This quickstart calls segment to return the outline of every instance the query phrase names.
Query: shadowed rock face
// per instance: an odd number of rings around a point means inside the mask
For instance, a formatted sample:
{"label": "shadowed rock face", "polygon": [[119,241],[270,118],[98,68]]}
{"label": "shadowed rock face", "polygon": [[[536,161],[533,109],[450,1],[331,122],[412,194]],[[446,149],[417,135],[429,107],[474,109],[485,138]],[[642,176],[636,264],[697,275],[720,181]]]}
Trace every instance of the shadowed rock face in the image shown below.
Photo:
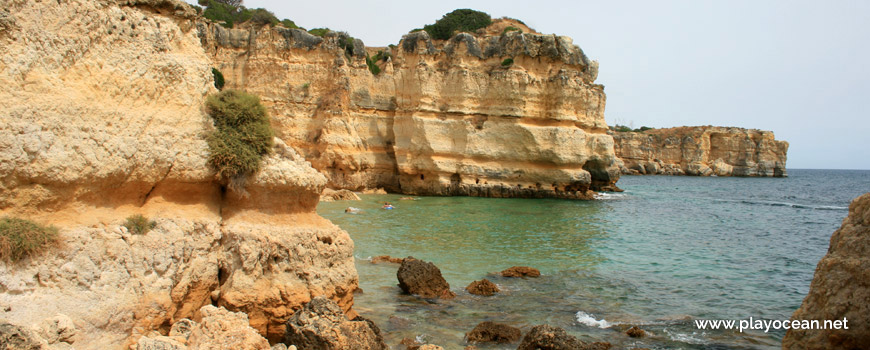
{"label": "shadowed rock face", "polygon": [[866,348],[870,341],[870,277],[870,219],[870,192],[857,198],[851,203],[848,216],[844,219],[841,227],[832,235],[828,252],[819,262],[808,294],[800,307],[792,316],[792,320],[818,320],[821,324],[826,320],[847,320],[848,329],[808,330],[790,329],[783,339],[783,349],[855,349]]}
{"label": "shadowed rock face", "polygon": [[788,142],[775,140],[773,132],[751,129],[703,126],[701,127],[681,127],[662,129],[652,129],[642,132],[610,132],[614,139],[616,156],[621,160],[620,169],[623,174],[649,174],[711,176],[746,176],[783,177],[787,176],[786,169]]}
{"label": "shadowed rock face", "polygon": [[[393,192],[423,195],[592,199],[590,191],[612,189],[620,174],[604,118],[605,96],[603,86],[595,84],[598,66],[569,37],[513,32],[502,35],[460,33],[447,41],[434,41],[424,32],[408,33],[396,47],[367,49],[371,57],[380,49],[390,53],[389,58],[376,63],[382,71],[373,76],[355,42],[352,56],[341,45],[341,34],[328,34],[320,41],[289,29],[228,29],[205,24],[198,29],[204,47],[226,78],[228,87],[245,89],[263,96],[282,139],[303,154],[328,180],[328,187],[349,189],[384,188]],[[513,64],[502,65],[505,58],[513,58]]]}
{"label": "shadowed rock face", "polygon": [[361,317],[349,320],[335,302],[322,297],[315,297],[301,310],[295,313],[287,322],[287,332],[284,338],[284,344],[294,345],[302,349],[332,350],[347,349],[372,350],[384,350],[388,349],[381,336],[379,328],[372,322]]}

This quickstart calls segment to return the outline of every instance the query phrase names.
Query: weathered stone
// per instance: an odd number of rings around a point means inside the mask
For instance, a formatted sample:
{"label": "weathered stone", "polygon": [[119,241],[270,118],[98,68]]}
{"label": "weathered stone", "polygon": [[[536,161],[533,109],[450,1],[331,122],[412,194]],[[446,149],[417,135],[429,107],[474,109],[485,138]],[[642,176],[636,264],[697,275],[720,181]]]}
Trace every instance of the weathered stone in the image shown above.
{"label": "weathered stone", "polygon": [[225,309],[207,305],[200,310],[203,319],[198,326],[193,328],[188,339],[188,346],[190,350],[201,349],[220,349],[218,348],[245,350],[270,350],[269,342],[259,334],[255,329],[250,327],[247,315],[240,312],[230,312]]}
{"label": "weathered stone", "polygon": [[455,293],[450,291],[450,287],[446,280],[442,277],[441,272],[433,263],[419,260],[409,256],[404,259],[397,272],[397,276],[399,283],[399,287],[406,293],[420,296],[426,298],[443,298],[447,299],[455,297]]}
{"label": "weathered stone", "polygon": [[196,322],[186,318],[184,318],[174,323],[171,328],[169,334],[170,337],[181,337],[186,340],[189,338],[193,329],[200,325]]}
{"label": "weathered stone", "polygon": [[479,324],[470,332],[466,334],[467,341],[471,343],[487,342],[504,343],[510,343],[520,340],[522,334],[519,328],[514,327],[504,324],[486,321]]}
{"label": "weathered stone", "polygon": [[348,320],[345,315],[335,302],[322,297],[315,297],[302,309],[293,314],[287,322],[287,332],[284,338],[284,343],[293,345],[305,349],[338,349],[383,350],[387,349],[379,330],[377,326],[369,320],[359,317],[352,321]]}
{"label": "weathered stone", "polygon": [[187,350],[188,348],[186,345],[171,337],[161,336],[143,336],[136,342],[136,350]]}
{"label": "weathered stone", "polygon": [[800,307],[792,316],[792,320],[813,322],[838,321],[842,329],[813,330],[793,329],[788,330],[782,342],[783,349],[852,349],[865,348],[870,342],[870,296],[870,253],[870,192],[853,200],[849,207],[848,216],[844,219],[840,228],[833,233],[827,254],[819,261],[808,293]]}
{"label": "weathered stone", "polygon": [[50,344],[61,342],[73,343],[72,338],[77,334],[77,330],[71,319],[67,315],[59,314],[55,316],[44,320],[35,328],[38,334]]}
{"label": "weathered stone", "polygon": [[402,263],[404,259],[402,258],[394,258],[390,256],[386,255],[381,255],[383,256],[377,256],[372,258],[371,262],[374,264],[385,262],[391,263],[400,264]]}
{"label": "weathered stone", "polygon": [[362,200],[353,192],[345,189],[339,190],[334,190],[327,188],[325,188],[320,197],[320,201],[327,202],[343,200]]}
{"label": "weathered stone", "polygon": [[36,333],[27,328],[3,322],[4,323],[0,323],[0,345],[3,349],[14,350],[48,350],[50,345]]}
{"label": "weathered stone", "polygon": [[487,296],[491,296],[500,291],[497,285],[486,279],[478,281],[474,281],[467,286],[466,289],[469,293],[477,295]]}
{"label": "weathered stone", "polygon": [[503,277],[540,277],[540,271],[534,268],[523,266],[514,266],[500,272]]}

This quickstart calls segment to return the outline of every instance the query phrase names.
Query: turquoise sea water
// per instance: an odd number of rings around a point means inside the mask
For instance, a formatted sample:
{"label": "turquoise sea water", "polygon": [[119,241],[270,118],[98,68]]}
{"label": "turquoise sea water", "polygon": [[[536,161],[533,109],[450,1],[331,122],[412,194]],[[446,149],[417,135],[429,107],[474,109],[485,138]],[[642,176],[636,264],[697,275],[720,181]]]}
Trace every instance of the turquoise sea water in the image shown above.
{"label": "turquoise sea water", "polygon": [[[626,176],[617,183],[626,192],[606,195],[599,201],[449,197],[420,197],[415,201],[399,200],[400,195],[362,195],[363,201],[320,203],[318,212],[347,231],[354,240],[361,289],[355,300],[357,311],[379,324],[389,345],[394,346],[403,338],[415,338],[451,349],[465,348],[464,334],[484,320],[506,323],[528,330],[531,326],[544,323],[559,326],[586,341],[608,341],[620,348],[747,349],[778,348],[784,331],[702,331],[694,328],[694,319],[788,319],[806,295],[817,263],[827,250],[829,239],[847,213],[850,200],[870,190],[870,171],[820,170],[789,170],[789,178],[745,178]],[[372,264],[366,259],[376,255],[411,256],[436,263],[458,297],[452,300],[426,300],[402,294],[396,283],[397,264]],[[536,279],[509,279],[492,274],[517,264],[539,268],[543,275]],[[471,295],[463,290],[471,281],[488,278],[504,291],[490,298]],[[622,333],[634,324],[652,333],[648,338],[632,339]],[[515,349],[517,344],[478,346],[483,349]],[[344,214],[347,205],[363,209],[360,214]],[[384,200],[394,203],[396,210],[380,210]]]}

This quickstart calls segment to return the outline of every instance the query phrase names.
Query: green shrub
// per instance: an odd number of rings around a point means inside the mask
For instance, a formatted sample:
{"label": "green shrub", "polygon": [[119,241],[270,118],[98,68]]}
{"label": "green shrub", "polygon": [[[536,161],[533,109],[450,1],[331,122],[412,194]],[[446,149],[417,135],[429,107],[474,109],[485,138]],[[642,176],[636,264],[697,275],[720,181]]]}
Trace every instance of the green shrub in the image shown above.
{"label": "green shrub", "polygon": [[219,22],[224,22],[223,27],[232,28],[235,23],[242,23],[251,19],[253,12],[242,6],[240,1],[222,0],[208,0],[206,9],[203,13],[203,17]]}
{"label": "green shrub", "polygon": [[289,19],[283,19],[280,23],[286,28],[291,29],[295,29],[300,28],[295,23],[295,22]]}
{"label": "green shrub", "polygon": [[416,28],[411,30],[410,29],[409,33],[413,33],[425,30],[422,28]]}
{"label": "green shrub", "polygon": [[258,25],[267,25],[275,26],[280,23],[276,16],[272,12],[267,10],[263,8],[259,8],[250,10],[251,16],[250,21]]}
{"label": "green shrub", "polygon": [[468,9],[457,9],[445,15],[433,24],[424,26],[424,30],[428,32],[433,38],[437,39],[446,40],[453,36],[455,32],[469,32],[486,27],[492,23],[490,15],[484,12]]}
{"label": "green shrub", "polygon": [[206,138],[210,150],[209,163],[217,169],[218,176],[227,181],[231,190],[244,194],[244,184],[246,177],[258,170],[263,156],[268,154],[273,144],[273,133],[267,112],[257,96],[236,90],[225,90],[219,93],[209,96],[206,101],[207,111],[214,120],[216,130]]}
{"label": "green shrub", "polygon": [[148,219],[141,214],[137,214],[126,218],[124,225],[131,234],[144,235],[156,226],[156,222]]}
{"label": "green shrub", "polygon": [[512,26],[508,26],[503,30],[502,35],[506,34],[509,32],[513,31],[517,31],[522,32],[522,30],[518,28]]}
{"label": "green shrub", "polygon": [[199,6],[195,5],[191,5],[194,9],[196,11],[197,15],[201,15],[203,11],[203,8]]}
{"label": "green shrub", "polygon": [[641,126],[640,128],[633,130],[636,132],[642,132],[653,129],[653,128],[645,126]]}
{"label": "green shrub", "polygon": [[58,243],[58,232],[57,228],[50,226],[46,227],[35,223],[31,221],[12,217],[0,218],[0,259],[8,263],[18,262],[25,257],[30,256],[35,256]]}
{"label": "green shrub", "polygon": [[378,62],[372,59],[367,55],[366,58],[366,63],[369,69],[373,75],[377,75],[381,72],[380,67],[375,63]]}
{"label": "green shrub", "polygon": [[514,60],[511,58],[507,58],[502,61],[501,65],[505,67],[510,66],[514,63]]}
{"label": "green shrub", "polygon": [[330,29],[328,28],[315,28],[307,31],[313,35],[315,35],[321,37],[326,36],[324,35],[330,31]]}
{"label": "green shrub", "polygon": [[212,67],[212,71],[214,79],[214,85],[218,90],[222,90],[225,84],[224,76],[222,74],[218,69]]}
{"label": "green shrub", "polygon": [[610,128],[611,130],[619,132],[630,132],[633,130],[629,127],[624,125],[616,124],[612,126],[610,126]]}

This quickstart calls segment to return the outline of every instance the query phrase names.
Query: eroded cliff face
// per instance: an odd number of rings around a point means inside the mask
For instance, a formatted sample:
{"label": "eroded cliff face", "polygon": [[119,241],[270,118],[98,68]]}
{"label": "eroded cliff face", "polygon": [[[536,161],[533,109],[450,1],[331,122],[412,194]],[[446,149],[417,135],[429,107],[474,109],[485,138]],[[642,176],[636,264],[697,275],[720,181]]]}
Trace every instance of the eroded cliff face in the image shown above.
{"label": "eroded cliff face", "polygon": [[870,192],[857,198],[851,203],[848,216],[844,219],[842,225],[831,237],[828,252],[819,262],[807,296],[800,307],[792,316],[792,320],[817,320],[823,325],[825,320],[842,322],[845,318],[847,329],[809,330],[789,329],[783,339],[782,349],[854,349],[865,348],[870,342],[870,278],[870,255]]}
{"label": "eroded cliff face", "polygon": [[753,129],[726,127],[700,126],[702,127],[679,127],[663,129],[652,129],[642,132],[610,132],[614,139],[616,156],[623,162],[619,166],[623,174],[654,174],[708,176],[752,176],[783,177],[787,176],[786,169],[788,142],[775,140],[773,132]]}
{"label": "eroded cliff face", "polygon": [[[358,190],[380,187],[396,192],[425,195],[464,195],[498,197],[540,197],[591,198],[590,189],[600,190],[612,188],[619,176],[611,138],[604,120],[605,95],[602,86],[593,83],[597,75],[597,62],[590,61],[569,37],[513,32],[497,35],[461,33],[447,41],[432,41],[424,31],[405,35],[397,47],[368,49],[369,55],[384,49],[391,58],[377,63],[382,71],[374,76],[365,63],[366,47],[358,40],[342,48],[347,39],[335,32],[320,38],[297,29],[271,28],[226,29],[220,26],[201,24],[198,28],[202,42],[231,86],[260,94],[267,103],[282,140],[300,151],[328,179],[330,187]],[[513,64],[502,64],[506,58],[513,58]]]}
{"label": "eroded cliff face", "polygon": [[[0,317],[27,326],[60,312],[70,317],[80,331],[74,340],[76,349],[124,348],[149,331],[167,332],[170,324],[184,317],[198,319],[201,306],[212,304],[247,313],[251,326],[270,339],[280,339],[289,316],[316,295],[330,297],[350,314],[358,279],[353,263],[353,244],[348,234],[313,212],[327,179],[280,139],[257,174],[248,180],[246,198],[224,190],[207,163],[208,150],[203,136],[213,125],[202,109],[206,94],[214,92],[211,70],[212,64],[197,35],[194,11],[186,4],[172,0],[113,1],[109,0],[31,1],[5,1],[0,24],[0,190],[0,215],[13,215],[60,227],[61,245],[43,255],[14,264],[0,264]],[[132,235],[121,225],[130,214],[143,214],[157,221],[156,228],[144,235]]]}

